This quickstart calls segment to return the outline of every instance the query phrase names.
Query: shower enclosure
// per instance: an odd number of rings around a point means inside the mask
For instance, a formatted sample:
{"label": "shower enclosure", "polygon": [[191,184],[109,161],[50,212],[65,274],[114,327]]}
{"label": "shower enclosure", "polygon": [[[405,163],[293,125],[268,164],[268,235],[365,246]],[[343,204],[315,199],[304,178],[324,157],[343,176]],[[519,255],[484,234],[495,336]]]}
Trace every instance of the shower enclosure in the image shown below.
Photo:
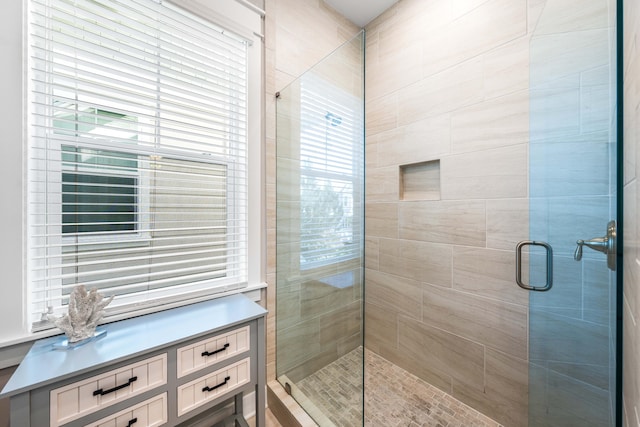
{"label": "shower enclosure", "polygon": [[[363,277],[364,93],[364,33],[362,32],[277,94],[277,175],[276,204],[277,216],[276,375],[282,385],[320,425],[356,426],[362,423],[363,363]],[[337,400],[342,411],[335,411]]]}
{"label": "shower enclosure", "polygon": [[[552,285],[548,291],[531,291],[529,298],[529,426],[562,426],[573,425],[601,427],[616,425],[616,285],[617,255],[616,247],[617,207],[616,30],[616,3],[612,0],[592,0],[581,2],[566,0],[548,0],[530,42],[529,239],[548,243],[554,255],[547,262],[547,249],[531,250],[530,271],[527,282],[536,286]],[[545,276],[551,268],[553,282]]]}
{"label": "shower enclosure", "polygon": [[[277,103],[277,240],[276,367],[278,380],[320,426],[393,425],[423,422],[443,405],[431,400],[436,393],[451,399],[452,416],[474,409],[492,418],[472,425],[617,427],[617,332],[617,281],[621,265],[616,249],[618,185],[616,8],[615,0],[493,1],[455,6],[469,9],[456,18],[444,2],[399,2],[370,36],[367,75],[367,167],[364,171],[364,118],[363,33],[357,36],[280,92]],[[406,417],[398,394],[392,396],[390,383],[397,377],[408,380],[399,385],[418,412]],[[363,210],[363,179],[367,178],[367,211]],[[493,33],[511,25],[502,40]],[[489,33],[477,43],[473,31]],[[409,45],[402,53],[394,49],[398,42]],[[366,266],[362,246],[366,240]]]}

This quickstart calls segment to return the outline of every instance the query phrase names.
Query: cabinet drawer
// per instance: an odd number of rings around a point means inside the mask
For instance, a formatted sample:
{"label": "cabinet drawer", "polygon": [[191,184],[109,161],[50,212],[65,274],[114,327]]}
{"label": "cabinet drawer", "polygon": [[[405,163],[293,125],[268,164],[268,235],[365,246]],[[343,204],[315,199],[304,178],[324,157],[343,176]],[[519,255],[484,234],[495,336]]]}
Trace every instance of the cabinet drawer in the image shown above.
{"label": "cabinet drawer", "polygon": [[167,379],[167,353],[119,368],[52,390],[50,394],[50,426],[55,427],[76,419],[113,404],[124,400],[166,383]]}
{"label": "cabinet drawer", "polygon": [[244,385],[250,382],[250,359],[247,358],[202,377],[178,387],[178,416],[181,416],[189,411],[213,400],[219,396]]}
{"label": "cabinet drawer", "polygon": [[157,396],[95,422],[86,426],[87,427],[153,427],[160,426],[167,422],[167,392]]}
{"label": "cabinet drawer", "polygon": [[203,368],[249,350],[250,344],[250,328],[248,326],[212,337],[177,349],[177,377],[179,378]]}

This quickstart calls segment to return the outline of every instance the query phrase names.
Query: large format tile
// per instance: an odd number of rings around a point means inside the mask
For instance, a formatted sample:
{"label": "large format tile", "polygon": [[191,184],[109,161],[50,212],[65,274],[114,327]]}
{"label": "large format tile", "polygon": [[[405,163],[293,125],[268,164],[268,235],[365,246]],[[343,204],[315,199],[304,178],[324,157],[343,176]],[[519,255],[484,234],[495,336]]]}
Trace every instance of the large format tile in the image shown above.
{"label": "large format tile", "polygon": [[424,79],[415,84],[406,87],[398,91],[398,125],[404,125],[430,117],[441,115],[463,107],[468,106],[483,100],[482,59],[474,58],[444,71]]}
{"label": "large format tile", "polygon": [[[426,77],[446,69],[526,34],[527,30],[526,14],[527,10],[527,2],[523,0],[488,0],[462,14],[449,25],[436,32],[430,33],[424,41],[423,66],[423,72]],[[459,6],[460,2],[453,3]]]}
{"label": "large format tile", "polygon": [[379,306],[387,307],[393,311],[420,320],[422,317],[422,306],[421,302],[422,290],[422,285],[416,281],[404,278],[371,270],[365,271],[366,279],[366,294],[367,302]]}
{"label": "large format tile", "polygon": [[486,210],[484,201],[471,201],[441,201],[407,202],[400,203],[398,217],[399,235],[401,239],[422,241],[436,243],[442,243],[484,247],[486,243]]}
{"label": "large format tile", "polygon": [[365,236],[378,237],[398,238],[398,203],[366,203],[365,210],[366,219],[365,224]]}
{"label": "large format tile", "polygon": [[437,159],[450,152],[450,137],[451,119],[449,113],[437,116],[426,118],[388,132],[377,134],[377,161],[378,166],[402,165]]}
{"label": "large format tile", "polygon": [[395,202],[399,200],[399,174],[398,167],[394,166],[381,168],[369,168],[366,173],[365,197],[368,202]]}
{"label": "large format tile", "polygon": [[451,287],[452,249],[451,245],[436,244],[406,240],[380,239],[379,246],[379,269],[383,272],[398,276],[432,284]]}
{"label": "large format tile", "polygon": [[560,79],[602,66],[607,66],[610,59],[609,50],[609,29],[604,28],[572,32],[561,32],[554,34],[537,36],[532,39],[531,46],[531,59],[530,80],[532,87],[537,87],[542,84],[555,81]]}
{"label": "large format tile", "polygon": [[609,362],[609,327],[563,316],[532,307],[530,315],[530,357],[534,360],[564,362],[576,364],[606,366]]}
{"label": "large format tile", "polygon": [[424,301],[423,318],[425,323],[431,326],[442,329],[454,334],[522,359],[527,359],[527,311],[526,307],[477,296],[446,288],[425,285],[423,295]]}
{"label": "large format tile", "polygon": [[516,245],[520,241],[529,239],[529,200],[526,198],[518,199],[501,199],[487,200],[487,247],[489,248],[515,251]]}
{"label": "large format tile", "polygon": [[484,92],[485,99],[489,99],[498,97],[529,89],[529,37],[522,36],[506,44],[491,50],[483,55]]}
{"label": "large format tile", "polygon": [[441,329],[436,328],[412,319],[401,317],[399,321],[398,341],[400,350],[404,352],[404,357],[414,360],[414,366],[410,369],[404,368],[412,372],[428,371],[432,369],[446,374],[455,379],[479,390],[484,390],[484,346]]}
{"label": "large format tile", "polygon": [[343,342],[345,338],[360,334],[362,330],[362,313],[360,301],[356,301],[348,305],[324,314],[320,318],[320,345],[324,348],[333,348],[338,346],[338,343]]}
{"label": "large format tile", "polygon": [[529,101],[528,92],[523,90],[513,94],[491,99],[469,107],[455,111],[451,116],[451,144],[453,153],[465,153],[519,144],[528,143],[529,131]]}
{"label": "large format tile", "polygon": [[490,298],[523,305],[528,305],[529,293],[517,286],[514,280],[515,270],[515,257],[513,251],[506,251],[477,248],[454,247],[453,256],[453,288],[466,292]]}
{"label": "large format tile", "polygon": [[366,135],[373,135],[396,128],[398,124],[398,99],[397,92],[392,93],[373,100],[367,100],[365,108],[366,112]]}
{"label": "large format tile", "polygon": [[372,304],[367,300],[365,303],[365,343],[367,348],[380,354],[397,354],[398,350],[398,320],[397,322],[398,313],[396,312],[387,305],[378,305]]}
{"label": "large format tile", "polygon": [[443,200],[458,200],[526,197],[528,181],[527,168],[527,144],[519,144],[511,146],[456,155],[447,156],[441,159],[441,195]]}
{"label": "large format tile", "polygon": [[494,350],[486,348],[485,375],[485,386],[483,390],[478,390],[454,380],[452,396],[465,402],[486,415],[508,427],[526,427],[528,423],[528,364],[526,360],[515,358]]}
{"label": "large format tile", "polygon": [[576,32],[588,29],[608,28],[609,23],[607,18],[608,14],[608,2],[605,0],[587,1],[577,0],[564,0],[562,1],[547,1],[542,15],[539,20],[536,30],[536,34],[548,34],[570,32]]}
{"label": "large format tile", "polygon": [[529,152],[530,158],[530,196],[535,197],[547,197],[593,195],[609,195],[609,170],[608,165],[609,157],[608,152],[610,143],[607,141],[608,135],[604,134],[594,134],[591,138],[585,137],[583,141],[575,142],[565,142],[561,139],[544,143],[531,144]]}
{"label": "large format tile", "polygon": [[303,321],[285,329],[278,328],[277,360],[279,372],[285,372],[296,367],[306,361],[312,358],[313,355],[320,351],[320,344],[319,335],[320,331],[319,324],[319,318]]}

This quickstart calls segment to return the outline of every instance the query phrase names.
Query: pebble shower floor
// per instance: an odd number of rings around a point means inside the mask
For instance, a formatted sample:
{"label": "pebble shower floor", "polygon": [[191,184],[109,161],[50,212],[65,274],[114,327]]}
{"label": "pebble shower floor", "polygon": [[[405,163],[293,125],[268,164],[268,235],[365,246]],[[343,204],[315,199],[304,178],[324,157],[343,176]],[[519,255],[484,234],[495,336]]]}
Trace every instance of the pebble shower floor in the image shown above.
{"label": "pebble shower floor", "polygon": [[[365,351],[365,427],[502,427],[501,425],[413,375],[394,365],[371,351]],[[336,427],[353,427],[361,425],[362,348],[360,347],[299,382],[297,386]]]}

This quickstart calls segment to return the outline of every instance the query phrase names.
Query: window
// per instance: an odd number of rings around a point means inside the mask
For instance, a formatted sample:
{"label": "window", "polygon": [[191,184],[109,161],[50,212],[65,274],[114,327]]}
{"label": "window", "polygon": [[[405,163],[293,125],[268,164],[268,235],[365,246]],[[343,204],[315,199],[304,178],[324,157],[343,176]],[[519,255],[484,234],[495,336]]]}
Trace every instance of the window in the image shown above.
{"label": "window", "polygon": [[109,307],[112,313],[124,313],[177,301],[189,301],[215,294],[246,288],[248,280],[248,177],[249,45],[247,40],[167,2],[148,0],[113,1],[69,0],[33,0],[30,5],[29,212],[29,276],[33,330],[51,327],[40,319],[46,312],[64,312],[72,288],[80,283],[117,297]]}
{"label": "window", "polygon": [[300,151],[301,173],[300,197],[301,201],[300,252],[300,265],[303,270],[336,263],[358,257],[360,253],[360,217],[357,213],[360,207],[361,190],[362,146],[363,137],[362,133],[361,100],[313,74],[306,74],[301,79],[301,146]]}

